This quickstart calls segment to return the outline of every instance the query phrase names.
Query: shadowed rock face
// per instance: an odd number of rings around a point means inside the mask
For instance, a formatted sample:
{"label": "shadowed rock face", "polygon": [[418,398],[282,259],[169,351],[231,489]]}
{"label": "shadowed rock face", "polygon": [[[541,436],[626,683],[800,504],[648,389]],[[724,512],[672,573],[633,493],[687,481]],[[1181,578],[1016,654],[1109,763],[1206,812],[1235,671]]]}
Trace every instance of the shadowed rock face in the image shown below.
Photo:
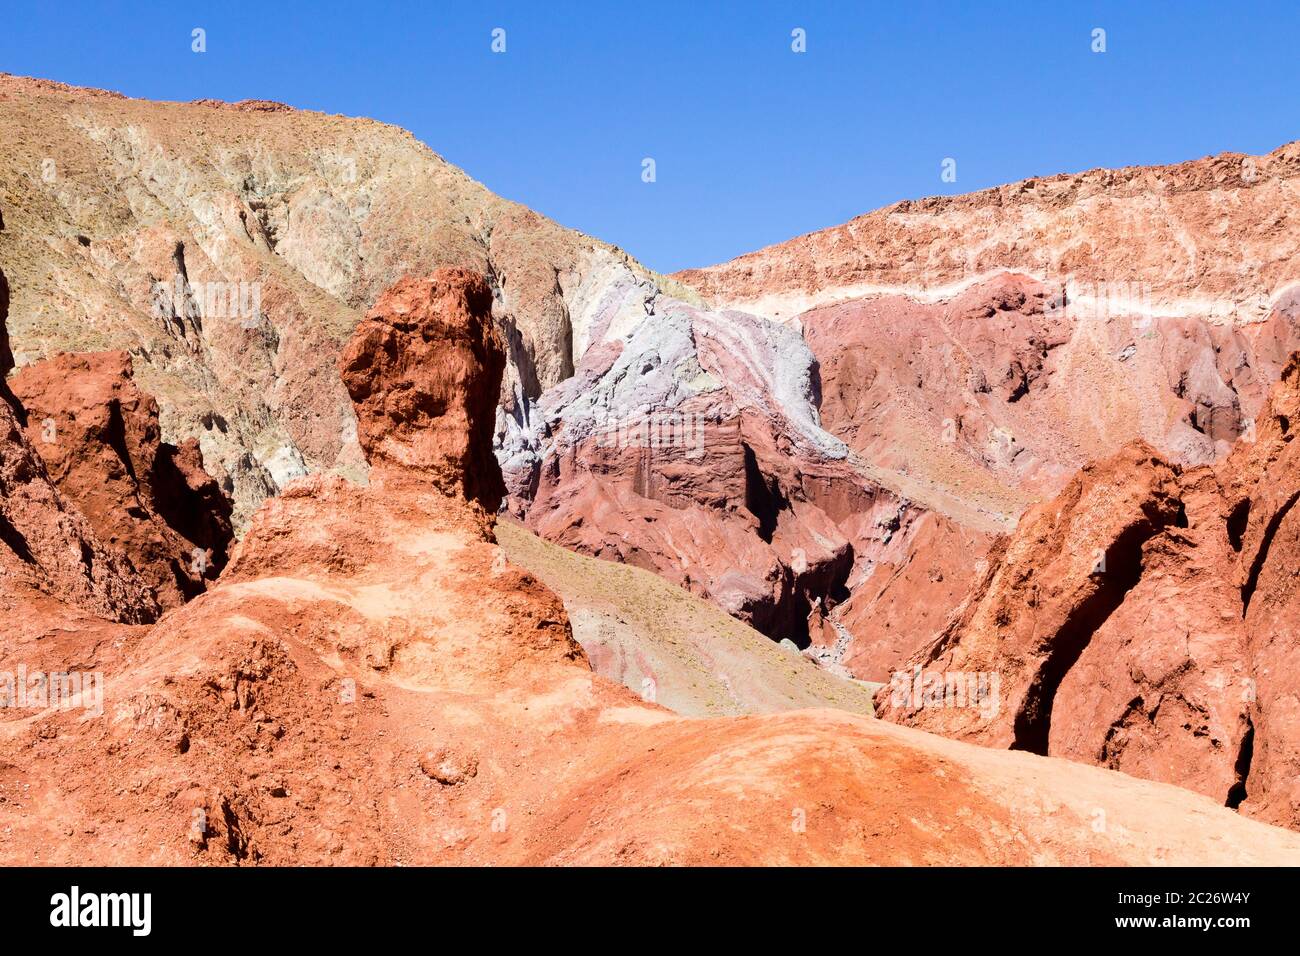
{"label": "shadowed rock face", "polygon": [[14,360],[10,344],[7,324],[10,296],[8,281],[0,270],[0,389],[5,400],[12,400],[8,391],[7,376],[14,366]]}
{"label": "shadowed rock face", "polygon": [[370,466],[409,472],[431,479],[439,491],[480,502],[491,513],[495,513],[505,492],[490,440],[505,359],[491,316],[492,293],[481,275],[466,270],[442,269],[426,279],[404,279],[380,297],[338,359],[342,378],[356,409],[358,440]]}
{"label": "shadowed rock face", "polygon": [[[451,413],[434,424],[435,444],[405,428],[406,410],[390,425],[362,401],[357,420],[369,423],[373,483],[367,488],[322,475],[299,479],[259,510],[217,585],[147,629],[113,626],[69,631],[62,651],[106,672],[113,697],[100,717],[54,707],[6,726],[15,743],[5,756],[37,812],[0,802],[0,859],[15,863],[40,851],[42,862],[202,864],[1020,863],[1280,863],[1300,859],[1300,837],[1246,820],[1189,793],[1064,762],[975,748],[863,717],[824,710],[704,721],[679,718],[589,671],[558,598],[503,559],[472,481],[452,473],[455,462],[490,436],[453,435]],[[472,363],[445,362],[426,380],[370,347],[349,350],[348,374],[371,383],[365,394],[440,393],[442,376],[474,395],[488,386],[504,359],[495,337],[482,337],[472,278],[440,274],[426,281],[447,289],[441,321],[448,341],[481,341],[485,351]],[[1108,815],[1105,833],[1088,825],[1098,808]],[[434,470],[413,481],[425,461]]]}
{"label": "shadowed rock face", "polygon": [[572,378],[542,396],[532,433],[506,436],[503,452],[511,508],[543,537],[587,554],[649,568],[707,598],[767,635],[806,646],[820,636],[822,613],[846,596],[845,584],[856,570],[899,550],[892,535],[913,518],[897,493],[851,462],[844,444],[820,428],[818,364],[796,332],[744,313],[714,313],[661,297],[654,313],[624,327],[601,327]]}
{"label": "shadowed rock face", "polygon": [[[42,633],[46,610],[74,609],[109,620],[135,623],[154,620],[160,609],[155,597],[128,560],[103,544],[90,523],[64,496],[51,479],[43,460],[29,441],[21,424],[29,415],[7,389],[6,400],[0,402],[0,599],[8,610],[18,614],[26,604],[33,604],[26,621],[9,638],[11,652]],[[7,297],[0,295],[0,331],[5,327]],[[0,288],[7,288],[1,273]]]}
{"label": "shadowed rock face", "polygon": [[161,442],[157,403],[134,385],[131,357],[125,352],[62,355],[22,368],[9,382],[27,414],[27,439],[40,454],[59,491],[88,519],[102,543],[126,557],[152,589],[163,610],[181,605],[215,580],[225,562],[231,540],[230,503],[203,467],[196,440],[188,440],[180,448]]}
{"label": "shadowed rock face", "polygon": [[[1300,647],[1295,638],[1295,574],[1300,528],[1293,513],[1300,473],[1292,442],[1300,401],[1300,354],[1293,356],[1251,431],[1218,465],[1184,469],[1168,465],[1140,443],[1081,472],[1059,496],[1027,512],[1013,535],[994,544],[988,570],[964,606],[933,643],[899,662],[899,680],[876,695],[878,716],[973,741],[1088,762],[1188,787],[1251,815],[1294,828],[1300,827],[1299,751],[1295,713]],[[954,704],[944,682],[960,683],[971,674],[996,675],[1001,688],[997,708]]]}

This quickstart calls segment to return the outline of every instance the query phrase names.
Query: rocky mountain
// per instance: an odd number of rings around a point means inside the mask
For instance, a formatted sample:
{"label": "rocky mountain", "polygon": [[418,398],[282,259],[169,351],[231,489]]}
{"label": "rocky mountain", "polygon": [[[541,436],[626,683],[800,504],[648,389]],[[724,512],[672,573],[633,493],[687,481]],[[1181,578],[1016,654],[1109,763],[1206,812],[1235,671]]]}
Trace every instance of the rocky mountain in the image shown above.
{"label": "rocky mountain", "polygon": [[[62,351],[125,350],[141,387],[157,398],[162,439],[181,448],[192,438],[232,505],[235,529],[290,478],[311,472],[365,478],[350,401],[332,372],[341,347],[383,288],[439,265],[465,265],[485,273],[509,359],[496,413],[495,450],[504,468],[510,512],[543,537],[588,554],[633,563],[687,587],[775,639],[789,639],[833,669],[875,680],[928,638],[974,582],[989,543],[1034,502],[1057,492],[1078,468],[1140,437],[1177,463],[1214,461],[1248,424],[1297,339],[1289,220],[1297,150],[1287,146],[1266,157],[1221,157],[1171,168],[1107,171],[1037,180],[963,197],[906,203],[715,268],[657,278],[621,252],[496,197],[400,130],[370,121],[326,116],[264,102],[163,104],[9,76],[0,78],[0,122],[19,146],[0,159],[0,256],[15,283],[10,329],[19,366]],[[899,616],[921,594],[928,612]]]}
{"label": "rocky mountain", "polygon": [[378,122],[307,112],[268,102],[157,103],[35,79],[0,74],[0,258],[14,288],[8,328],[18,366],[61,352],[129,352],[138,382],[158,401],[163,437],[175,445],[196,438],[207,466],[233,500],[236,526],[293,477],[317,472],[364,478],[352,409],[333,369],[339,351],[375,297],[403,276],[424,274],[439,265],[465,265],[486,273],[511,360],[501,398],[503,415],[526,426],[531,399],[570,375],[592,326],[624,312],[644,313],[644,303],[675,284],[651,274],[624,253],[497,197],[402,130]]}
{"label": "rocky mountain", "polygon": [[[493,539],[492,476],[457,472],[465,462],[491,462],[491,429],[464,410],[498,389],[506,364],[482,276],[443,269],[382,294],[340,359],[341,379],[356,401],[359,441],[372,471],[368,488],[335,476],[300,477],[258,510],[217,585],[147,628],[105,623],[109,636],[72,632],[83,666],[103,669],[111,691],[102,720],[56,706],[0,725],[7,759],[0,767],[0,857],[6,862],[293,864],[358,863],[603,864],[850,863],[1285,863],[1300,860],[1300,836],[1243,818],[1200,795],[1065,761],[977,747],[842,711],[806,710],[766,716],[698,720],[678,716],[591,672],[558,598],[509,563]],[[420,362],[392,362],[388,348],[439,357]],[[469,397],[441,415],[439,396]]]}
{"label": "rocky mountain", "polygon": [[717,307],[743,309],[784,321],[818,306],[875,295],[901,295],[925,301],[947,298],[1004,270],[1022,273],[1054,286],[1068,281],[1090,310],[1119,301],[1137,302],[1140,314],[1208,320],[1215,324],[1248,324],[1265,320],[1280,293],[1296,283],[1300,241],[1294,227],[1297,180],[1300,176],[1300,143],[1288,144],[1263,157],[1229,153],[1170,166],[1132,167],[1038,177],[969,194],[902,201],[845,223],[745,255],[723,264],[676,274]]}
{"label": "rocky mountain", "polygon": [[[896,684],[877,693],[879,716],[983,743],[1083,761],[1187,787],[1270,822],[1300,828],[1294,674],[1300,669],[1300,647],[1295,643],[1295,560],[1300,528],[1291,512],[1300,482],[1292,440],[1300,404],[1300,352],[1289,362],[1252,435],[1219,464],[1185,469],[1165,461],[1141,441],[1080,472],[1059,496],[1028,511],[1013,534],[995,543],[988,568],[957,614],[927,646],[899,664]],[[997,714],[951,705],[946,682],[997,673],[1003,705]]]}
{"label": "rocky mountain", "polygon": [[260,102],[167,104],[0,75],[0,326],[0,602],[14,623],[0,647],[0,860],[31,862],[228,863],[1282,863],[1300,860],[1292,611],[1296,482],[1290,449],[1300,398],[1294,195],[1300,151],[1049,178],[964,196],[904,203],[720,266],[660,278],[617,250],[495,196],[398,128]]}
{"label": "rocky mountain", "polygon": [[816,363],[801,337],[778,324],[743,313],[714,313],[674,299],[659,299],[654,312],[628,329],[597,328],[598,340],[584,354],[573,377],[543,394],[537,405],[534,430],[515,452],[507,443],[503,456],[511,509],[542,537],[578,551],[651,569],[709,599],[772,638],[807,647],[824,603],[840,592],[857,564],[887,553],[901,512],[899,494],[850,459],[848,447],[820,427]]}
{"label": "rocky mountain", "polygon": [[511,431],[498,441],[513,510],[534,531],[571,549],[652,569],[712,601],[775,639],[790,639],[829,667],[875,681],[932,637],[979,578],[990,544],[1036,502],[1059,492],[1080,467],[1142,439],[1180,466],[1213,463],[1246,432],[1300,338],[1296,248],[1289,231],[1299,153],[1293,145],[1266,157],[1220,157],[1171,168],[1097,172],[1028,182],[965,197],[899,204],[846,225],[675,278],[697,290],[707,307],[659,296],[644,315],[595,327],[572,376],[541,395],[530,431]]}
{"label": "rocky mountain", "polygon": [[[1265,322],[1217,325],[1213,321],[1126,313],[1096,314],[1076,307],[1064,292],[1022,275],[1005,272],[945,300],[925,304],[903,296],[883,295],[813,309],[798,318],[810,347],[818,355],[823,385],[822,420],[863,459],[907,475],[920,487],[910,500],[930,511],[924,533],[909,542],[905,562],[887,565],[857,588],[837,617],[853,635],[843,658],[860,675],[883,680],[899,649],[906,655],[933,632],[972,584],[993,533],[1008,530],[1026,507],[1058,492],[1080,468],[1142,440],[1178,465],[1195,466],[1219,460],[1242,435],[1252,435],[1268,390],[1300,342],[1300,299],[1284,291]],[[916,614],[918,602],[930,613]]]}
{"label": "rocky mountain", "polygon": [[818,363],[823,426],[879,472],[907,478],[900,509],[911,516],[899,554],[866,562],[848,583],[817,653],[870,680],[888,679],[892,666],[928,642],[978,579],[994,535],[1010,530],[1026,508],[1061,491],[1078,469],[1141,439],[1177,466],[1199,466],[1222,458],[1241,436],[1251,434],[1269,389],[1300,342],[1300,248],[1293,225],[1300,144],[1289,144],[1264,157],[1224,155],[1168,167],[1104,170],[1036,179],[962,196],[907,201],[717,266],[676,274],[715,308],[747,310],[799,330]]}

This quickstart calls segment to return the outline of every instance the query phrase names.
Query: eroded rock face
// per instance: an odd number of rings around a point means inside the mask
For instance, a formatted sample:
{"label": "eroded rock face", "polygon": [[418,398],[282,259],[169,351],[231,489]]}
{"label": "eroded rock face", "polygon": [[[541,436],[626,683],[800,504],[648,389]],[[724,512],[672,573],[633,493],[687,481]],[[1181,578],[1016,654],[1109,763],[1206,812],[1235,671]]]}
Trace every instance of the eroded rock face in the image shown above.
{"label": "eroded rock face", "polygon": [[1159,532],[1183,520],[1176,473],[1144,445],[1135,445],[1116,458],[1083,470],[1058,497],[1027,512],[1013,536],[997,541],[990,554],[990,566],[962,610],[921,654],[907,661],[906,672],[918,663],[925,671],[999,674],[1000,712],[994,720],[977,707],[933,708],[911,696],[901,707],[894,707],[893,692],[882,693],[891,713],[918,725],[933,722],[945,732],[995,745],[1046,753],[1057,687],[1096,631],[1141,577],[1143,546]]}
{"label": "eroded rock face", "polygon": [[[926,534],[914,538],[902,563],[882,567],[858,586],[836,616],[843,660],[858,676],[880,679],[943,628],[947,616],[972,587],[993,533],[1010,526],[1034,502],[1057,494],[1086,463],[1110,457],[1129,442],[1144,441],[1176,465],[1193,466],[1221,459],[1238,436],[1247,432],[1292,349],[1300,346],[1300,314],[1292,297],[1284,295],[1265,322],[1233,327],[1198,318],[1171,318],[1124,312],[1139,303],[1117,302],[1101,309],[1024,275],[1002,273],[933,302],[900,295],[879,295],[812,309],[797,319],[822,368],[822,423],[862,459],[908,477],[914,501],[931,511]],[[947,542],[940,550],[929,546],[933,539]]]}
{"label": "eroded rock face", "polygon": [[1223,506],[1228,543],[1239,555],[1235,566],[1229,564],[1230,583],[1240,596],[1249,678],[1231,689],[1249,705],[1249,721],[1239,763],[1240,787],[1234,794],[1244,812],[1294,828],[1300,827],[1300,722],[1297,653],[1297,615],[1300,611],[1295,570],[1300,559],[1300,517],[1293,506],[1300,497],[1300,464],[1294,440],[1300,415],[1300,363],[1294,355],[1257,424],[1255,443],[1243,443],[1217,471],[1225,491]]}
{"label": "eroded rock face", "polygon": [[845,445],[821,429],[818,407],[818,365],[796,332],[744,313],[713,313],[660,297],[653,313],[621,328],[613,323],[597,330],[573,377],[542,397],[535,429],[519,436],[507,431],[503,453],[512,507],[541,536],[581,552],[650,569],[702,595],[769,636],[807,646],[820,626],[818,617],[845,596],[845,583],[857,569],[899,550],[890,543],[901,522],[913,519],[900,495],[871,478],[850,461]]}
{"label": "eroded rock face", "polygon": [[[1300,411],[1300,360],[1294,356],[1248,435],[1218,465],[1179,470],[1140,444],[1081,472],[1060,495],[1028,512],[1013,535],[994,544],[989,569],[961,611],[932,644],[899,663],[896,683],[877,694],[878,716],[978,742],[1074,759],[1188,787],[1268,821],[1300,828],[1294,705],[1300,649],[1294,638],[1294,547],[1299,530],[1291,513],[1300,483],[1300,464],[1292,453],[1293,422]],[[959,700],[953,692],[981,676],[992,693],[986,701]]]}
{"label": "eroded rock face", "polygon": [[[827,620],[822,644],[860,676],[878,678],[890,653],[916,651],[938,631],[975,578],[992,534],[1010,529],[1025,510],[1061,491],[1078,469],[1140,439],[1177,466],[1190,467],[1217,461],[1247,430],[1300,338],[1295,282],[1300,272],[1300,243],[1278,230],[1294,205],[1300,143],[1257,158],[1228,154],[1173,166],[1092,171],[1021,182],[962,196],[906,201],[713,267],[676,274],[715,309],[743,309],[799,328],[821,365],[823,426],[901,491],[914,508],[930,512],[927,530],[900,562],[883,561],[849,583],[852,594]],[[962,542],[967,551],[958,559],[926,547],[933,538]],[[923,602],[924,616],[897,612]]]}
{"label": "eroded rock face", "polygon": [[162,609],[174,608],[204,590],[221,573],[232,538],[229,502],[203,467],[197,442],[191,439],[180,448],[161,442],[157,403],[134,384],[131,356],[124,352],[65,354],[23,368],[8,381],[27,414],[27,439],[40,455],[59,490],[87,518],[102,543],[125,556],[153,590]]}
{"label": "eroded rock face", "polygon": [[[43,863],[270,864],[572,864],[1283,863],[1300,859],[1300,836],[1250,822],[1187,792],[1063,762],[972,747],[859,716],[821,710],[755,718],[684,720],[589,672],[558,598],[501,559],[482,506],[436,484],[409,480],[417,460],[451,468],[446,455],[420,458],[418,438],[398,430],[371,463],[376,480],[365,488],[325,475],[298,479],[259,511],[217,586],[175,611],[103,662],[114,697],[101,716],[53,707],[15,725],[4,771],[23,779],[25,800],[41,813],[0,802],[1,858],[17,863],[39,849]],[[378,362],[373,394],[409,384],[409,371],[361,348]],[[501,360],[499,351],[477,367],[439,366],[473,391]],[[449,331],[457,339],[474,328],[474,316],[462,313]],[[1090,826],[1098,808],[1108,815],[1103,833]]]}
{"label": "eroded rock face", "polygon": [[314,471],[363,480],[366,468],[356,441],[351,403],[336,371],[340,351],[379,294],[406,275],[426,275],[439,266],[469,266],[489,277],[494,314],[509,348],[501,404],[523,420],[541,392],[570,374],[579,342],[607,304],[608,290],[622,284],[644,288],[643,297],[675,284],[652,274],[625,253],[494,195],[403,130],[380,123],[256,103],[156,103],[40,80],[2,75],[0,84],[0,200],[4,215],[0,257],[15,288],[10,331],[19,366],[65,352],[131,351],[141,387],[158,399],[164,439],[179,446],[189,437],[199,440],[205,464],[234,503],[234,523],[240,528],[262,501],[295,478]]}
{"label": "eroded rock face", "polygon": [[480,502],[491,513],[495,513],[505,492],[490,440],[505,360],[491,317],[492,294],[482,275],[461,269],[442,269],[425,279],[404,279],[380,297],[339,357],[340,374],[356,409],[358,440],[370,466],[416,473],[431,479],[440,491]]}
{"label": "eroded rock face", "polygon": [[897,663],[931,641],[944,627],[950,614],[965,600],[982,575],[994,535],[964,526],[935,511],[921,514],[902,542],[901,556],[874,566],[869,576],[858,582],[851,582],[851,596],[840,605],[822,632],[822,645],[834,650],[831,656],[852,675],[863,680],[888,682]]}
{"label": "eroded rock face", "polygon": [[1121,301],[1106,309],[1072,300],[1064,290],[1018,274],[1003,273],[938,302],[924,302],[903,296],[877,296],[811,310],[798,319],[822,369],[824,426],[870,461],[924,479],[955,499],[951,512],[981,508],[1014,515],[1036,497],[1055,494],[1083,464],[1113,455],[1122,445],[1141,438],[1178,465],[1207,464],[1224,455],[1259,410],[1291,352],[1300,346],[1300,312],[1292,296],[1282,297],[1264,322],[1234,326],[1197,318],[1167,318],[1128,311],[1141,303]]}
{"label": "eroded rock face", "polygon": [[738,312],[711,312],[659,297],[655,313],[598,326],[572,378],[542,396],[530,432],[498,418],[498,442],[514,509],[538,534],[579,551],[647,567],[707,597],[776,639],[790,637],[822,663],[866,679],[887,679],[894,664],[929,642],[977,581],[990,543],[1038,499],[1058,493],[1080,467],[1140,440],[1182,467],[1213,462],[1248,428],[1284,362],[1278,350],[1300,345],[1300,322],[1293,302],[1282,301],[1266,322],[1241,328],[1116,311],[1099,315],[1029,276],[1002,273],[934,303],[901,296],[878,296],[810,310],[789,328]]}
{"label": "eroded rock face", "polygon": [[[39,603],[56,619],[60,608],[75,609],[113,621],[135,623],[153,620],[160,611],[158,601],[130,563],[103,544],[92,526],[52,481],[45,464],[25,434],[23,424],[30,416],[5,387],[6,396],[0,398],[0,571],[3,599],[9,611],[17,614],[25,601]],[[6,297],[0,295],[0,329],[4,329]],[[0,353],[0,372],[8,372],[8,357]],[[0,273],[0,290],[8,288]]]}

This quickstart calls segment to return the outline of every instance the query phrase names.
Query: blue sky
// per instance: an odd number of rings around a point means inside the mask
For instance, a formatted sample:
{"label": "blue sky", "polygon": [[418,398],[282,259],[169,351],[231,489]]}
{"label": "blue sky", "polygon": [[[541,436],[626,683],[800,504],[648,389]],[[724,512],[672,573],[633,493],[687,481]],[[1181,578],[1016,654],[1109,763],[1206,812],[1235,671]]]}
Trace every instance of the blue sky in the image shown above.
{"label": "blue sky", "polygon": [[[821,3],[260,3],[6,3],[0,18],[0,69],[163,100],[264,98],[328,112],[369,116],[401,125],[493,190],[569,225],[617,244],[660,271],[710,264],[909,197],[964,192],[1030,176],[1102,166],[1174,162],[1223,151],[1264,152],[1300,136],[1298,3],[979,3],[975,2]],[[191,52],[191,30],[206,29],[207,53]],[[791,52],[791,30],[806,30],[807,53]],[[655,158],[657,182],[641,182],[643,158]],[[956,159],[956,183],[940,180],[942,160]],[[493,54],[491,31],[506,29],[506,53]],[[1091,52],[1093,29],[1106,30],[1106,53]]]}

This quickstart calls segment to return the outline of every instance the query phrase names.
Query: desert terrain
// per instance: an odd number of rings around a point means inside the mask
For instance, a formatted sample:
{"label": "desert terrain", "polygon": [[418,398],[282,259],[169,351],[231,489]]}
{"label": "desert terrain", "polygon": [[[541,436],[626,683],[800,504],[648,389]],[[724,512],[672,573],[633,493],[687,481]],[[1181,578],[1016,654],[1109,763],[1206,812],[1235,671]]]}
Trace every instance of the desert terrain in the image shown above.
{"label": "desert terrain", "polygon": [[966,195],[905,202],[717,265],[660,276],[623,251],[496,196],[399,127],[260,101],[163,103],[4,74],[0,88],[0,602],[9,621],[0,656],[0,863],[201,865],[1248,865],[1300,863],[1300,651],[1295,638],[1300,461],[1290,452],[1300,410],[1300,143],[1270,153],[1038,178]]}

